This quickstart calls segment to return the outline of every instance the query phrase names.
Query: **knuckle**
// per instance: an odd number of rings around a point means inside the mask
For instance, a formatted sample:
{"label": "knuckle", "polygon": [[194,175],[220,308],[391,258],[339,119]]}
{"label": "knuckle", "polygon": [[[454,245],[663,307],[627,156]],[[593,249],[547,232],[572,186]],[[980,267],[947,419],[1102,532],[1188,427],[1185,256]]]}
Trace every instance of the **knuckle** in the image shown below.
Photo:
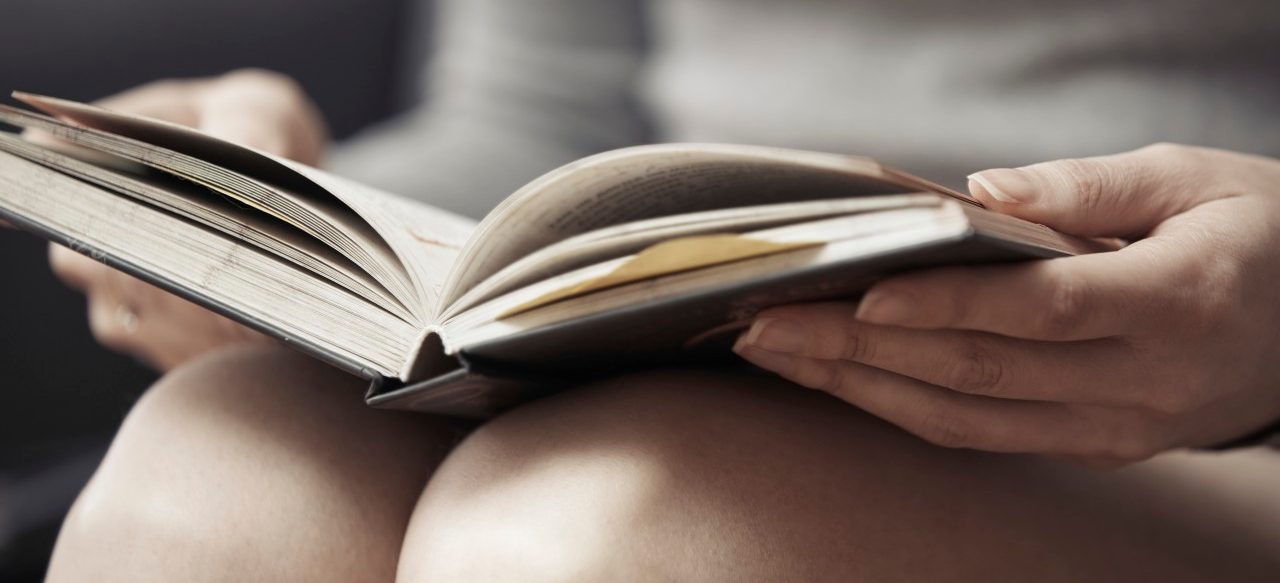
{"label": "knuckle", "polygon": [[306,101],[306,94],[300,84],[292,77],[275,71],[259,68],[245,68],[226,73],[221,80],[224,84],[235,86],[247,86],[269,90],[273,94],[295,103],[302,103]]}
{"label": "knuckle", "polygon": [[66,248],[59,245],[54,245],[50,244],[48,254],[48,260],[52,269],[55,273],[62,274],[67,272],[72,268],[74,256],[74,252]]}
{"label": "knuckle", "polygon": [[1159,448],[1154,440],[1139,433],[1134,435],[1124,436],[1114,440],[1107,457],[1118,462],[1127,464],[1141,461],[1151,458],[1159,452]]}
{"label": "knuckle", "polygon": [[864,333],[858,330],[854,327],[849,327],[841,337],[841,344],[839,352],[839,359],[856,362],[869,362],[874,356],[874,344],[868,341]]}
{"label": "knuckle", "polygon": [[1111,190],[1115,179],[1108,165],[1095,160],[1085,159],[1066,159],[1051,163],[1054,171],[1053,178],[1061,183],[1067,191],[1074,194],[1073,204],[1086,213],[1096,209],[1102,204],[1107,192]]}
{"label": "knuckle", "polygon": [[173,78],[166,78],[147,83],[139,87],[136,91],[160,95],[172,95],[187,89],[190,84],[189,80]]}
{"label": "knuckle", "polygon": [[968,447],[973,443],[974,429],[971,425],[954,415],[943,412],[936,412],[927,416],[917,432],[920,437],[937,446],[948,448],[961,448]]}
{"label": "knuckle", "polygon": [[93,337],[97,343],[110,349],[119,351],[126,348],[124,335],[117,326],[106,324],[108,325],[91,325],[91,332]]}
{"label": "knuckle", "polygon": [[247,67],[234,70],[227,73],[222,78],[230,82],[263,83],[271,84],[278,83],[283,79],[288,79],[284,75],[268,69],[255,67]]}
{"label": "knuckle", "polygon": [[815,362],[807,366],[806,382],[801,383],[816,389],[830,393],[839,393],[846,389],[846,376],[842,368],[833,363],[825,362]]}
{"label": "knuckle", "polygon": [[93,282],[93,264],[91,260],[71,250],[59,245],[50,245],[48,259],[51,270],[58,279],[70,287],[83,290],[92,286]]}
{"label": "knuckle", "polygon": [[951,388],[962,392],[990,396],[999,396],[1005,384],[1006,376],[1006,368],[999,358],[984,343],[975,340],[968,345],[966,349],[954,362],[948,375],[947,385]]}
{"label": "knuckle", "polygon": [[101,345],[111,349],[120,351],[128,348],[128,335],[121,325],[105,311],[103,307],[96,306],[90,310],[89,328],[94,339]]}
{"label": "knuckle", "polygon": [[1157,156],[1166,155],[1178,155],[1188,149],[1186,146],[1171,142],[1162,142],[1153,143],[1140,148],[1138,152]]}
{"label": "knuckle", "polygon": [[1167,142],[1159,142],[1144,147],[1134,152],[1136,156],[1131,172],[1151,184],[1161,184],[1166,190],[1188,188],[1200,183],[1195,177],[1204,173],[1205,165],[1212,153],[1209,149]]}
{"label": "knuckle", "polygon": [[1088,289],[1085,283],[1075,276],[1060,276],[1053,281],[1052,288],[1048,302],[1040,317],[1039,328],[1045,336],[1052,338],[1060,338],[1068,336],[1079,327],[1086,314],[1088,298]]}
{"label": "knuckle", "polygon": [[1169,142],[1158,142],[1140,148],[1137,152],[1148,157],[1168,163],[1191,163],[1199,161],[1207,153],[1204,149],[1188,145]]}

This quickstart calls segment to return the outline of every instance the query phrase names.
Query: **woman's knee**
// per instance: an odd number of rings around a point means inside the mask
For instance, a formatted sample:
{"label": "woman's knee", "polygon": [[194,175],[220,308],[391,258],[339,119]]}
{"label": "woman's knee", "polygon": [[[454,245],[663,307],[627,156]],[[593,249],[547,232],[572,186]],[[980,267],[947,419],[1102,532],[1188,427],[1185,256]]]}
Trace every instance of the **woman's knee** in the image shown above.
{"label": "woman's knee", "polygon": [[[1167,581],[1195,580],[1215,571],[1224,580],[1258,580],[1256,574],[1275,572],[1274,543],[1243,544],[1204,526],[1227,517],[1240,500],[1183,478],[1216,474],[1213,459],[1191,468],[1161,460],[1112,475],[1036,458],[937,448],[826,396],[769,379],[706,373],[655,373],[624,378],[544,400],[508,414],[474,432],[443,465],[417,504],[400,558],[400,581],[564,581],[645,580],[821,581],[870,580],[1131,580],[1148,574]],[[1186,499],[1202,503],[1200,517],[1188,516]],[[1251,527],[1248,519],[1236,517],[1229,528],[1241,532]]]}
{"label": "woman's knee", "polygon": [[[929,454],[930,447],[831,399],[758,377],[696,372],[666,372],[629,377],[552,398],[515,411],[477,430],[450,456],[418,503],[401,558],[401,580],[551,580],[816,580],[816,571],[849,554],[849,547],[836,539],[859,521],[827,521],[821,531],[811,527],[836,508],[826,506],[834,497],[857,496],[855,491],[833,493],[824,473],[846,473],[896,457]],[[876,458],[833,469],[830,451],[843,447],[855,456]],[[884,480],[866,480],[863,487],[874,490]]]}
{"label": "woman's knee", "polygon": [[160,580],[180,572],[184,580],[327,580],[376,580],[390,576],[402,532],[417,494],[436,461],[444,456],[431,445],[445,446],[449,430],[424,418],[368,410],[360,400],[360,382],[281,348],[252,348],[218,352],[172,372],[148,391],[127,417],[105,460],[64,523],[49,579],[81,580],[88,569],[96,580]]}

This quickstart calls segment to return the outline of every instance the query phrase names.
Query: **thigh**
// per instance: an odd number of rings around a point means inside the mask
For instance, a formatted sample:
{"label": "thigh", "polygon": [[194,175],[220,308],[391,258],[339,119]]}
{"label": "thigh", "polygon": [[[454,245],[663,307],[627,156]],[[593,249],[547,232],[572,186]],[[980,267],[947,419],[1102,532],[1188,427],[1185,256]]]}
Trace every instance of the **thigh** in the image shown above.
{"label": "thigh", "polygon": [[773,379],[706,372],[667,372],[628,376],[551,398],[517,410],[479,429],[447,460],[418,503],[401,558],[400,580],[574,581],[609,580],[838,581],[987,581],[1268,580],[1280,566],[1280,458],[1267,450],[1220,454],[1172,454],[1119,471],[1100,471],[1040,458],[943,449],[920,441],[841,402]]}
{"label": "thigh", "polygon": [[283,348],[235,349],[210,355],[170,373],[146,393],[125,421],[101,467],[78,500],[62,530],[50,572],[50,581],[390,581],[408,516],[428,476],[457,437],[447,423],[429,417],[371,410],[362,403],[363,382]]}

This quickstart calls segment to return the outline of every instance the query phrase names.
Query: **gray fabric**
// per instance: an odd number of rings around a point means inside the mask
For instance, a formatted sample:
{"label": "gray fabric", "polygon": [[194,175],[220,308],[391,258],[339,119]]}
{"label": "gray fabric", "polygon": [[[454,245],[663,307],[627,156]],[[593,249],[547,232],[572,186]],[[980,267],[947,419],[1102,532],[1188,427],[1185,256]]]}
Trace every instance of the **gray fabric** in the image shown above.
{"label": "gray fabric", "polygon": [[331,155],[328,162],[336,172],[400,194],[416,197],[445,208],[479,216],[526,181],[547,170],[590,153],[637,143],[645,137],[632,88],[645,54],[639,16],[630,2],[587,0],[539,0],[528,2],[492,0],[462,0],[439,3],[436,52],[427,81],[427,105],[379,126]]}
{"label": "gray fabric", "polygon": [[439,54],[430,72],[430,105],[363,135],[332,158],[339,172],[476,217],[524,182],[557,165],[597,151],[645,141],[730,141],[863,154],[956,185],[974,169],[1120,151],[1159,141],[1176,141],[1280,156],[1280,3],[1270,0],[1240,0],[1226,4],[1210,0],[1080,0],[1072,2],[901,0],[457,0],[443,3],[439,23]]}

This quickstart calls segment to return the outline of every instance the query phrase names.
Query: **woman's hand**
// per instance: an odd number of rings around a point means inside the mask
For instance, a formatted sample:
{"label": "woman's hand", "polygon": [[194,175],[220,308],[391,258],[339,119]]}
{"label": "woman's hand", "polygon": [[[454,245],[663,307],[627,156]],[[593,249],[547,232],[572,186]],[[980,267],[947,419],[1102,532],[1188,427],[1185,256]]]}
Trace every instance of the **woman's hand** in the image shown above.
{"label": "woman's hand", "polygon": [[828,392],[940,445],[1008,452],[1035,452],[1112,463],[1134,462],[1171,448],[1222,443],[1280,419],[1280,160],[1216,150],[1161,144],[1118,155],[985,171],[971,176],[970,191],[992,209],[1084,236],[1122,237],[1135,242],[1116,252],[1005,265],[942,268],[892,277],[871,288],[859,305],[837,303],[789,306],[763,311],[734,348],[745,359],[805,386]]}
{"label": "woman's hand", "polygon": [[[319,164],[328,136],[318,111],[295,82],[277,74],[254,70],[244,70],[209,79],[158,81],[100,101],[99,105],[115,110],[144,115],[194,127],[212,135],[314,165]],[[89,324],[94,335],[105,346],[137,357],[165,371],[207,350],[238,342],[267,341],[266,337],[189,302],[58,245],[50,245],[50,263],[55,273],[67,284],[84,292],[88,299]]]}

